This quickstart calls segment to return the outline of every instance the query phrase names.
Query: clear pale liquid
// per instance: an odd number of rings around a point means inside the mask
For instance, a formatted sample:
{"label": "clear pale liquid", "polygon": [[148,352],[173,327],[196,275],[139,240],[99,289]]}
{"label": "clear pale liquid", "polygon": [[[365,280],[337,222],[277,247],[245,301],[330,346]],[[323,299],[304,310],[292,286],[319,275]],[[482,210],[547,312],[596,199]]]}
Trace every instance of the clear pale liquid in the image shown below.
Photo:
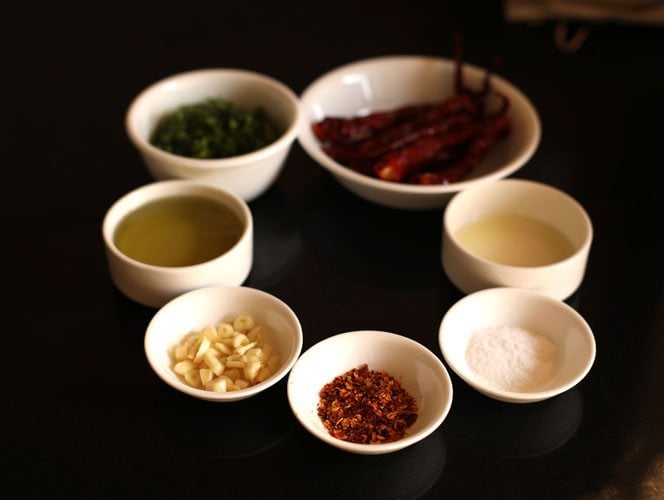
{"label": "clear pale liquid", "polygon": [[244,224],[234,211],[220,203],[208,199],[191,196],[178,196],[155,201],[146,205],[127,215],[119,224],[114,235],[114,243],[120,251],[131,258],[146,264],[168,267],[190,266],[211,260],[225,253],[240,240]]}
{"label": "clear pale liquid", "polygon": [[569,239],[558,230],[550,225],[532,218],[515,214],[495,214],[471,222],[461,227],[456,236],[460,244],[469,251],[478,256],[494,262],[507,265],[528,267],[548,265],[566,259],[574,253],[574,248]]}

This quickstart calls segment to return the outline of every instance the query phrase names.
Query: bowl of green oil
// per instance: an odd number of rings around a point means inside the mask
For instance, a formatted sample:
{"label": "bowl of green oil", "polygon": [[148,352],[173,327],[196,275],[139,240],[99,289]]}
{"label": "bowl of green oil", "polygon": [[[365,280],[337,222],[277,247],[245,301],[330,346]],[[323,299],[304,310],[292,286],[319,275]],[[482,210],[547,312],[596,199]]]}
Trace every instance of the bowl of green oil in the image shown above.
{"label": "bowl of green oil", "polygon": [[236,195],[219,187],[187,180],[173,180],[152,183],[130,192],[115,202],[108,211],[103,221],[102,232],[112,281],[121,292],[134,301],[153,307],[160,307],[174,297],[191,290],[210,285],[240,285],[246,280],[253,262],[253,222],[250,210],[244,201]]}

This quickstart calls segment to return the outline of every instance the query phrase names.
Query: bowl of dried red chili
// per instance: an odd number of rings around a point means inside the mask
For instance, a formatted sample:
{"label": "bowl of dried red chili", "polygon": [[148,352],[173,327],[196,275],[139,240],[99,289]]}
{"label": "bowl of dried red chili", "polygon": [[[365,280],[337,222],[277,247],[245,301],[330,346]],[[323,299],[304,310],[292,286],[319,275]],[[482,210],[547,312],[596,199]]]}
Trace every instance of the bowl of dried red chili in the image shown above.
{"label": "bowl of dried red chili", "polygon": [[363,60],[332,70],[311,83],[300,97],[306,125],[302,127],[298,139],[303,149],[341,184],[359,197],[378,204],[399,209],[422,210],[442,208],[453,194],[476,185],[506,177],[522,167],[533,155],[540,141],[541,129],[538,115],[533,105],[522,92],[506,80],[482,68],[462,63],[459,53],[455,60],[423,56],[389,56]]}
{"label": "bowl of dried red chili", "polygon": [[305,429],[322,441],[346,451],[359,454],[381,454],[394,452],[416,443],[433,433],[445,419],[451,407],[453,391],[449,374],[438,357],[421,344],[404,336],[382,331],[354,331],[336,335],[322,341],[307,350],[295,364],[288,378],[288,399],[293,412]]}

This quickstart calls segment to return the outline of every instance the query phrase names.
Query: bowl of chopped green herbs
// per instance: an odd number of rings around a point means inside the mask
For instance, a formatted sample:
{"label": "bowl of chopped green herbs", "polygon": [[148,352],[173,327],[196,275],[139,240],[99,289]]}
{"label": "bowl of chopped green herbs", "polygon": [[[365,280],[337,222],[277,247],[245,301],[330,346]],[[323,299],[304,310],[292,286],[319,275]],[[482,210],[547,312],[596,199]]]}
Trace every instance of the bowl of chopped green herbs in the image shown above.
{"label": "bowl of chopped green herbs", "polygon": [[268,76],[246,70],[221,68],[191,71],[171,76],[153,84],[141,92],[130,105],[126,117],[125,125],[128,136],[141,155],[153,177],[158,180],[175,179],[191,179],[220,186],[233,192],[246,201],[251,201],[265,192],[275,181],[282,169],[291,147],[298,134],[302,121],[302,113],[297,96],[284,84]]}

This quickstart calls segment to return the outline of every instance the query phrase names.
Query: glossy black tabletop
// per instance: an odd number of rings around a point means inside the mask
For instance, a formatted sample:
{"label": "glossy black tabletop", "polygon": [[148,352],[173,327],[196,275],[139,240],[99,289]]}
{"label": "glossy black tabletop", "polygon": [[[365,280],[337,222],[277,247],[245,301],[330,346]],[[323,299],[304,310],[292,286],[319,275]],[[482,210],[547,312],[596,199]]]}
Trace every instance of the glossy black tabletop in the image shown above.
{"label": "glossy black tabletop", "polygon": [[[457,2],[318,2],[280,3],[230,2],[135,5],[126,9],[92,2],[80,7],[22,7],[3,22],[3,131],[5,276],[0,444],[2,486],[14,498],[282,498],[286,499],[399,498],[664,498],[664,322],[662,218],[664,35],[661,29],[616,24],[595,25],[580,50],[569,54],[556,48],[553,21],[532,25],[508,23],[498,2],[477,10]],[[499,73],[522,90],[538,108],[543,138],[533,158],[512,177],[541,181],[568,192],[585,207],[594,224],[594,238],[584,282],[568,302],[589,322],[597,342],[597,360],[587,377],[570,391],[544,402],[527,405],[504,404],[475,392],[450,371],[455,391],[451,411],[441,426],[425,440],[400,452],[379,456],[354,456],[320,442],[300,426],[288,406],[285,379],[255,398],[232,404],[208,404],[173,391],[150,370],[143,351],[143,335],[156,310],[131,302],[112,286],[100,232],[104,213],[118,197],[153,180],[124,132],[124,114],[133,97],[149,84],[177,72],[207,67],[237,67],[272,75],[300,94],[317,76],[344,63],[373,56],[399,54],[451,56],[456,32],[463,35],[467,61],[483,67],[498,55],[503,62]],[[398,211],[370,204],[346,191],[295,143],[277,183],[250,205],[255,221],[255,261],[246,285],[272,293],[290,305],[302,322],[305,349],[334,334],[359,329],[387,330],[416,339],[442,359],[437,336],[443,314],[464,295],[449,282],[440,265],[442,209],[422,212]]]}

